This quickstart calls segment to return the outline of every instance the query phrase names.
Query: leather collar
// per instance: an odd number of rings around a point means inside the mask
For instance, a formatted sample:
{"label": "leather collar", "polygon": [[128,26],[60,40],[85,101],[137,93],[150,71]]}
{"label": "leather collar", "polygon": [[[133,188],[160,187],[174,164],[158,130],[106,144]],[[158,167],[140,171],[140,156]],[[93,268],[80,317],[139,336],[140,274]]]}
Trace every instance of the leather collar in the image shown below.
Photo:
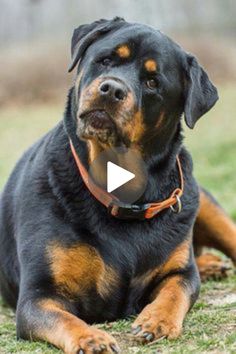
{"label": "leather collar", "polygon": [[162,211],[166,209],[171,208],[172,212],[178,213],[181,211],[182,207],[180,198],[183,194],[184,186],[184,182],[182,169],[180,161],[179,156],[176,157],[176,160],[179,172],[180,180],[180,187],[176,188],[171,194],[170,197],[162,201],[152,202],[140,205],[132,204],[128,204],[121,202],[118,198],[102,189],[95,184],[89,177],[88,171],[86,169],[83,165],[78,156],[71,140],[70,141],[70,145],[73,156],[82,178],[86,186],[92,195],[101,203],[107,208],[109,213],[113,216],[122,219],[138,219],[142,220],[147,219],[151,219]]}

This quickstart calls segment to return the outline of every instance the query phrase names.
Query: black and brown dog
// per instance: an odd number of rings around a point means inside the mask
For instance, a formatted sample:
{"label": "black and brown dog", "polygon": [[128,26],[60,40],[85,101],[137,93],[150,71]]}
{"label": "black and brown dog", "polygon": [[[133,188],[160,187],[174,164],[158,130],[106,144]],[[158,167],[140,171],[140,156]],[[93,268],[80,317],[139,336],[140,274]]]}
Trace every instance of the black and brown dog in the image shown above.
{"label": "black and brown dog", "polygon": [[[184,318],[198,296],[200,281],[194,253],[202,276],[224,271],[220,260],[209,255],[201,255],[201,247],[206,246],[215,247],[236,261],[236,227],[209,195],[198,187],[192,174],[192,163],[190,155],[182,145],[181,118],[183,113],[187,125],[192,129],[198,119],[214,105],[218,97],[216,89],[194,57],[187,53],[165,35],[151,27],[127,22],[118,17],[110,21],[102,20],[76,28],[72,40],[72,62],[70,70],[78,66],[75,83],[69,93],[64,120],[29,149],[20,160],[13,171],[1,196],[0,207],[0,277],[1,293],[6,302],[16,308],[18,338],[46,340],[69,354],[80,353],[110,353],[119,351],[116,341],[112,336],[90,325],[97,322],[110,321],[138,314],[133,326],[133,334],[147,342],[162,337],[175,338],[180,335]],[[172,209],[168,205],[154,217],[148,213],[146,220],[125,220],[113,216],[89,191],[77,167],[76,160],[81,160],[86,170],[99,153],[108,147],[122,145],[141,151],[148,173],[148,181],[146,189],[139,201],[139,205],[146,205],[150,202],[165,202],[180,185],[180,167],[183,174],[184,191],[181,200],[183,208],[179,214],[173,212],[179,202],[178,197]],[[179,159],[181,165],[176,164],[176,155]]]}

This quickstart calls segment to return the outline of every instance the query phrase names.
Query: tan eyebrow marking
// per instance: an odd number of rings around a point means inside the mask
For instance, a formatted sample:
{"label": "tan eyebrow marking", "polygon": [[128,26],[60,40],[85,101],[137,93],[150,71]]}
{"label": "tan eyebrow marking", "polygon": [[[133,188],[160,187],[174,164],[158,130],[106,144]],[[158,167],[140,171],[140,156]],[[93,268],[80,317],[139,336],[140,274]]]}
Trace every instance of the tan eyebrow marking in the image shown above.
{"label": "tan eyebrow marking", "polygon": [[144,65],[146,70],[149,72],[153,72],[157,70],[157,65],[156,61],[152,59],[148,59],[145,63]]}
{"label": "tan eyebrow marking", "polygon": [[119,56],[121,58],[126,58],[130,57],[131,53],[131,51],[128,45],[126,44],[122,44],[124,45],[119,46],[116,51],[116,52]]}

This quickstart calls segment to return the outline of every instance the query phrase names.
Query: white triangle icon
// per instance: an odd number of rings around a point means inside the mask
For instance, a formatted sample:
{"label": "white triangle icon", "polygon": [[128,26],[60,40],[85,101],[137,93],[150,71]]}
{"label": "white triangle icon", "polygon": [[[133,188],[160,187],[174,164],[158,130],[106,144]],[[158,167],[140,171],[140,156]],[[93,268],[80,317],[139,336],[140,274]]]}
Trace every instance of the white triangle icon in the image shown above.
{"label": "white triangle icon", "polygon": [[134,174],[123,168],[109,161],[107,163],[107,192],[109,193],[113,191],[119,187],[126,183],[134,178],[135,178],[135,174]]}

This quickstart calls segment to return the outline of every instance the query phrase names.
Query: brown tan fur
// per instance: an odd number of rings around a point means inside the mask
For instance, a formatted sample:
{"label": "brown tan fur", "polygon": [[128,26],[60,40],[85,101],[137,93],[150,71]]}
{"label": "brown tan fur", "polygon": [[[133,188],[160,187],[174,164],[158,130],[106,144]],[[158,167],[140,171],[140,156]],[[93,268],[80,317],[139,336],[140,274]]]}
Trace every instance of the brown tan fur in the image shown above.
{"label": "brown tan fur", "polygon": [[181,274],[166,279],[155,292],[155,297],[154,301],[145,307],[135,321],[132,327],[135,328],[141,325],[141,332],[138,333],[138,337],[142,337],[142,333],[149,332],[154,334],[154,340],[161,337],[176,338],[181,334],[183,320],[190,307],[190,300],[188,290],[183,286]]}
{"label": "brown tan fur", "polygon": [[[90,139],[88,142],[89,154],[89,163],[92,163],[99,155],[102,151],[103,149],[101,145],[97,143],[98,142],[94,139]],[[100,173],[104,171],[102,171],[97,172]]]}
{"label": "brown tan fur", "polygon": [[195,225],[194,230],[194,243],[195,253],[200,256],[202,247],[212,247],[217,249],[223,252],[232,259],[235,264],[236,262],[236,226],[234,223],[217,204],[213,203],[213,202],[205,193],[201,192],[200,195],[200,206],[199,211]]}
{"label": "brown tan fur", "polygon": [[137,144],[140,140],[145,130],[145,126],[144,125],[142,112],[139,111],[134,114],[134,120],[133,131],[131,134],[131,142]]}
{"label": "brown tan fur", "polygon": [[83,107],[83,111],[93,109],[91,106],[91,102],[94,104],[99,98],[99,93],[98,88],[102,81],[102,79],[103,78],[99,77],[90,84],[83,90],[81,91],[79,103],[78,114],[78,116],[81,112],[81,108]]}
{"label": "brown tan fur", "polygon": [[94,287],[103,299],[108,296],[113,287],[117,285],[118,280],[118,276],[113,269],[105,264],[97,251],[91,246],[84,244],[78,244],[72,247],[67,248],[55,243],[48,246],[48,256],[50,260],[50,266],[55,284],[56,284],[62,293],[65,293],[69,296],[73,297],[79,294],[84,296],[88,290]]}
{"label": "brown tan fur", "polygon": [[196,261],[200,275],[202,281],[205,281],[211,279],[221,279],[227,277],[228,273],[228,272],[231,268],[230,266],[223,262],[221,258],[218,256],[210,253],[206,253],[196,257]]}
{"label": "brown tan fur", "polygon": [[116,52],[120,58],[129,58],[131,54],[131,51],[128,45],[126,44],[122,44],[124,45],[119,46],[116,51]]}
{"label": "brown tan fur", "polygon": [[149,60],[145,61],[144,65],[145,69],[149,72],[156,72],[157,70],[157,64],[155,60],[153,59],[147,59]]}
{"label": "brown tan fur", "polygon": [[138,286],[144,287],[148,285],[151,281],[157,277],[166,275],[170,272],[182,269],[186,266],[189,260],[190,252],[190,246],[191,240],[190,238],[186,240],[176,248],[168,258],[168,259],[165,263],[158,267],[146,273],[141,276],[134,278],[132,285],[135,286],[140,285]]}
{"label": "brown tan fur", "polygon": [[[135,112],[135,102],[134,95],[130,92],[128,92],[128,94],[125,100],[122,104],[122,109],[124,112],[125,113],[129,112],[129,118],[132,118]],[[121,112],[118,113],[121,114],[122,114],[122,110]]]}
{"label": "brown tan fur", "polygon": [[131,120],[125,123],[124,124],[123,129],[124,133],[125,133],[128,135],[131,142],[134,147],[138,147],[138,144],[145,130],[145,126],[143,120],[143,116],[141,111],[137,111],[133,116]]}
{"label": "brown tan fur", "polygon": [[87,353],[92,353],[100,348],[102,344],[107,350],[104,349],[103,354],[111,353],[110,345],[117,345],[115,339],[107,333],[87,324],[72,314],[66,311],[61,304],[56,301],[48,299],[43,299],[37,305],[40,318],[40,325],[36,322],[32,332],[32,337],[42,340],[48,341],[64,351],[67,354],[77,354],[81,348],[83,350]]}

